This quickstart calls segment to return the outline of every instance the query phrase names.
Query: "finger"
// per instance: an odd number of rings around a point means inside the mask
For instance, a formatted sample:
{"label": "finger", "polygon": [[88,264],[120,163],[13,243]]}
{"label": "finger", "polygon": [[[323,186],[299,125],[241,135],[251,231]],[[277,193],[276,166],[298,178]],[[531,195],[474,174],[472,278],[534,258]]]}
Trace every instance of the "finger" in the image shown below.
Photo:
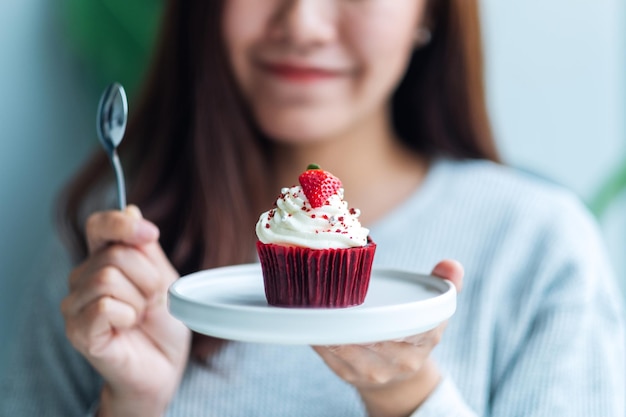
{"label": "finger", "polygon": [[170,283],[164,277],[163,271],[159,270],[145,254],[138,248],[117,244],[108,247],[95,254],[87,261],[70,273],[69,284],[72,291],[91,285],[93,280],[101,279],[106,281],[107,277],[102,275],[107,271],[113,273],[110,268],[116,269],[140,291],[146,298],[150,299],[167,287]]}
{"label": "finger", "polygon": [[123,211],[115,211],[97,212],[88,217],[86,224],[86,235],[89,252],[93,253],[112,243],[124,243],[130,245],[143,245],[148,243],[157,241],[159,234],[158,228],[152,223],[140,217],[136,217],[139,211],[135,206],[129,206]]}
{"label": "finger", "polygon": [[388,362],[375,351],[363,345],[343,345],[339,346],[329,346],[328,353],[343,362],[344,366],[351,366],[355,375],[354,380],[350,382],[356,386],[371,385],[379,385],[387,383],[394,378],[395,370],[390,367]]}
{"label": "finger", "polygon": [[335,347],[317,346],[313,346],[313,348],[324,361],[330,369],[338,375],[342,379],[350,383],[354,383],[358,381],[358,373],[354,367],[349,363],[337,356],[331,350]]}
{"label": "finger", "polygon": [[[164,271],[168,271],[172,278],[170,282],[178,278],[178,274],[169,261],[157,240],[154,240],[148,244],[142,245],[140,249],[161,269]],[[138,207],[134,205],[130,205],[125,209],[129,215],[139,220],[143,219],[142,213]]]}
{"label": "finger", "polygon": [[387,367],[394,369],[395,378],[398,379],[415,373],[420,369],[434,345],[431,341],[428,334],[423,334],[416,338],[408,338],[404,340],[384,342],[362,346],[373,351],[379,356],[382,362],[385,362]]}
{"label": "finger", "polygon": [[170,284],[180,277],[177,271],[171,263],[158,242],[154,242],[139,248],[160,272],[166,286]]}
{"label": "finger", "polygon": [[110,297],[123,302],[131,306],[136,312],[138,316],[141,316],[147,305],[147,300],[135,285],[130,281],[126,277],[118,268],[111,266],[107,266],[94,273],[90,280],[85,280],[81,281],[76,285],[71,293],[62,301],[61,308],[64,316],[71,316],[76,314],[95,300],[102,297]]}
{"label": "finger", "polygon": [[464,270],[462,265],[458,261],[452,260],[443,260],[434,267],[432,271],[432,275],[451,281],[455,286],[458,292],[462,292],[463,282]]}
{"label": "finger", "polygon": [[400,339],[393,340],[399,342],[405,342],[411,344],[415,346],[422,346],[427,344],[431,342],[435,345],[439,343],[449,321],[446,320],[437,326],[427,331]]}
{"label": "finger", "polygon": [[131,247],[120,245],[114,245],[107,249],[102,255],[99,261],[104,265],[115,265],[121,272],[121,273],[131,281],[147,299],[153,298],[156,294],[161,292],[166,289],[169,283],[165,278],[165,272],[139,248]]}
{"label": "finger", "polygon": [[91,357],[100,357],[110,342],[115,336],[115,330],[119,331],[131,328],[135,326],[137,321],[137,317],[133,308],[127,304],[109,297],[103,297],[88,305],[77,315],[66,322],[66,330],[68,338],[77,349],[86,356]]}

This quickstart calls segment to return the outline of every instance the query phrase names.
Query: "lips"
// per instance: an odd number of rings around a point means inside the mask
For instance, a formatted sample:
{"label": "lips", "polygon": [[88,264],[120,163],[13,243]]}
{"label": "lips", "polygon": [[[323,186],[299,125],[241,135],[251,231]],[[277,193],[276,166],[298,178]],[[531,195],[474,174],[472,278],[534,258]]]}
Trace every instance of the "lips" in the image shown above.
{"label": "lips", "polygon": [[265,71],[276,77],[286,81],[304,83],[328,80],[339,78],[343,75],[342,71],[338,70],[322,68],[314,66],[302,65],[287,63],[272,63],[268,64],[263,64],[262,67]]}

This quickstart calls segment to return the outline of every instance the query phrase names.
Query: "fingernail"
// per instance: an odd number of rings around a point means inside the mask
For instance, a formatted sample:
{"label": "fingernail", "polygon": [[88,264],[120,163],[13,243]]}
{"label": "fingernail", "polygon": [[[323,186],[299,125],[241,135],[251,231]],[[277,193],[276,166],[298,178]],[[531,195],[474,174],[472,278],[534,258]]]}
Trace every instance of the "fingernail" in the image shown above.
{"label": "fingernail", "polygon": [[153,224],[145,220],[141,220],[135,223],[136,230],[135,231],[137,237],[143,240],[149,240],[151,241],[157,239],[159,235],[159,229]]}
{"label": "fingernail", "polygon": [[125,210],[128,214],[135,218],[140,219],[143,217],[141,212],[139,208],[135,205],[128,205]]}

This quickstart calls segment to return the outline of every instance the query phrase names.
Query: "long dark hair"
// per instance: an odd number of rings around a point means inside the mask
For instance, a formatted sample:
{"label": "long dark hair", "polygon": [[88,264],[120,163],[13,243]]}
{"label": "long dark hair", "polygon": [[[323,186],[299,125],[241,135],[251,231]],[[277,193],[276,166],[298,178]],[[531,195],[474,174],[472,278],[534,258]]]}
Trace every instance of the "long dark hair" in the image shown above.
{"label": "long dark hair", "polygon": [[432,32],[432,39],[426,46],[415,50],[406,73],[393,98],[393,115],[396,131],[409,147],[427,156],[445,156],[457,158],[481,158],[500,161],[493,138],[486,105],[482,40],[479,15],[478,0],[429,0],[426,15],[426,25]]}
{"label": "long dark hair", "polygon": [[[231,74],[222,37],[221,18],[224,0],[170,0],[166,7],[162,29],[155,55],[140,98],[133,107],[126,137],[120,150],[129,180],[129,202],[137,205],[161,229],[161,245],[181,275],[200,269],[252,261],[255,236],[252,228],[258,215],[268,203],[268,184],[271,177],[269,145],[250,120]],[[411,148],[428,157],[439,156],[498,159],[486,112],[478,0],[429,0],[427,13],[433,41],[414,52],[407,73],[393,97],[394,124],[398,134]],[[104,153],[98,152],[75,177],[62,195],[59,207],[59,218],[64,234],[74,241],[73,250],[77,260],[87,255],[83,229],[85,205],[109,179],[110,169]]]}

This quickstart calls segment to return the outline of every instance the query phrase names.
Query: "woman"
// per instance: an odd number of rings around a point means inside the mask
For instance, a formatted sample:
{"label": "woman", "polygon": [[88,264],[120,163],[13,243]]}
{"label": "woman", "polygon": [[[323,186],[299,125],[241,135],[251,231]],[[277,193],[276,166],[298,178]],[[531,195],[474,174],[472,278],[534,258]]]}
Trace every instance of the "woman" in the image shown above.
{"label": "woman", "polygon": [[[12,383],[1,386],[7,397],[0,409],[12,415],[83,415],[89,411],[98,415],[246,416],[367,415],[374,416],[485,416],[620,415],[623,411],[624,371],[623,314],[595,226],[575,198],[558,187],[498,165],[485,108],[477,1],[361,0],[172,1],[168,4],[164,29],[143,99],[134,112],[122,153],[128,159],[131,207],[124,211],[100,211],[106,201],[109,168],[102,154],[95,158],[70,186],[63,212],[71,221],[77,263],[69,277],[69,293],[58,280],[46,282],[30,323]],[[342,179],[350,205],[359,208],[378,245],[375,264],[417,271],[429,270],[461,287],[463,270],[457,260],[464,265],[466,277],[456,313],[440,341],[445,325],[423,335],[369,345],[293,347],[227,342],[192,334],[168,314],[163,299],[168,285],[183,274],[201,269],[254,261],[254,225],[260,212],[270,206],[281,186],[291,184],[308,163],[315,161]],[[55,315],[46,306],[62,304],[63,319]],[[36,394],[42,400],[26,403],[24,399]]]}

